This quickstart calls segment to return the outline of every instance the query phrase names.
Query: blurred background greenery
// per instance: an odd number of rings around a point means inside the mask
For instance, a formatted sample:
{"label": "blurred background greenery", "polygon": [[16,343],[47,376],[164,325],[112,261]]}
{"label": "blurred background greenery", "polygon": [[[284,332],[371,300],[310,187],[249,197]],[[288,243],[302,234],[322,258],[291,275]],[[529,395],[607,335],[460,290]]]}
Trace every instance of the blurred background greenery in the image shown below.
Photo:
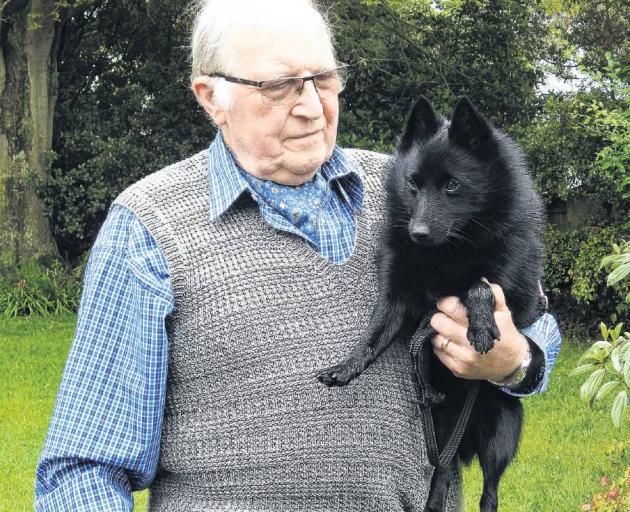
{"label": "blurred background greenery", "polygon": [[[613,243],[629,237],[628,199],[630,140],[630,118],[628,81],[630,60],[630,4],[624,0],[544,0],[534,1],[324,0],[320,2],[334,26],[339,60],[352,64],[348,85],[342,96],[339,144],[391,152],[410,104],[419,93],[425,94],[444,115],[449,113],[458,95],[468,95],[491,120],[517,139],[525,149],[533,175],[549,212],[545,282],[554,310],[566,330],[595,330],[599,321],[626,317],[627,283],[607,288],[599,263]],[[127,186],[143,176],[209,146],[215,132],[189,89],[189,33],[193,11],[190,5],[172,0],[102,0],[48,1],[48,11],[38,12],[29,2],[1,2],[0,51],[7,65],[0,74],[0,283],[0,311],[11,314],[76,309],[80,288],[74,284],[112,200]],[[47,112],[52,122],[43,123],[33,107],[36,94],[26,64],[34,49],[19,38],[28,32],[35,38],[49,38],[47,49],[51,64],[41,70],[48,92]],[[60,298],[46,281],[63,282]],[[46,292],[36,299],[35,283]],[[64,267],[69,277],[60,281]]]}
{"label": "blurred background greenery", "polygon": [[[518,477],[504,485],[528,507],[505,510],[574,510],[596,490],[599,476],[612,469],[619,478],[630,461],[628,446],[602,415],[584,416],[575,401],[580,380],[566,375],[584,348],[574,342],[597,336],[600,320],[611,325],[628,320],[630,279],[621,278],[609,287],[601,258],[615,252],[627,262],[630,236],[630,3],[625,0],[320,0],[334,28],[339,60],[352,65],[342,103],[338,143],[343,146],[391,152],[410,104],[421,92],[446,116],[460,95],[466,95],[498,126],[514,137],[524,147],[534,179],[547,207],[545,285],[554,313],[568,337],[549,394],[527,400],[528,418],[538,437],[526,433],[527,454],[517,461]],[[1,383],[0,405],[0,511],[29,509],[34,469],[72,333],[81,292],[81,280],[91,246],[113,200],[124,188],[146,175],[209,146],[215,131],[189,89],[189,43],[193,4],[171,0],[0,0],[0,318]],[[587,454],[575,460],[576,446]]]}

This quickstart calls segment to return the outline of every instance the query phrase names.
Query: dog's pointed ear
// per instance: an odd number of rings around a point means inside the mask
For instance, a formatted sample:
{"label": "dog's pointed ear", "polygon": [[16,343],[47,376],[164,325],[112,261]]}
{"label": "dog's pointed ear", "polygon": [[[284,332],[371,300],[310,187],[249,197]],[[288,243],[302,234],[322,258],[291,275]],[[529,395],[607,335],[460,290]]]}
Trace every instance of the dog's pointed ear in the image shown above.
{"label": "dog's pointed ear", "polygon": [[441,124],[431,104],[427,98],[421,95],[416,100],[408,116],[403,134],[400,141],[400,149],[404,151],[408,150],[416,140],[422,140],[434,135]]}
{"label": "dog's pointed ear", "polygon": [[488,120],[481,114],[476,109],[467,97],[460,98],[455,107],[449,128],[449,138],[458,145],[466,149],[476,152],[483,151],[489,148],[493,140],[492,127]]}

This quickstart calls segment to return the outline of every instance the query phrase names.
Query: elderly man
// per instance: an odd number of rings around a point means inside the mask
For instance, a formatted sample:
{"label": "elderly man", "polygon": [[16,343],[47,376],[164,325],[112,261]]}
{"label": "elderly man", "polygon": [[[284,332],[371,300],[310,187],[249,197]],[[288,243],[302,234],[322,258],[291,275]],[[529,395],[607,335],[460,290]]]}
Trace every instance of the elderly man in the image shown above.
{"label": "elderly man", "polygon": [[[376,298],[375,236],[383,220],[383,180],[388,157],[365,151],[343,150],[335,145],[343,67],[336,61],[329,26],[309,1],[210,0],[203,4],[194,27],[192,91],[220,131],[208,149],[144,178],[124,191],[114,202],[91,252],[73,346],[69,355],[45,445],[37,469],[35,505],[38,510],[132,510],[131,492],[149,487],[151,511],[423,511],[433,468],[426,461],[422,428],[415,411],[411,363],[404,340],[391,346],[361,377],[344,388],[330,389],[317,382],[316,371],[341,359],[362,336]],[[522,396],[544,390],[560,339],[555,321],[547,314],[526,330],[527,338],[514,328],[499,288],[495,286],[501,341],[489,355],[481,357],[467,343],[465,313],[456,299],[447,297],[438,303],[436,347],[448,336],[454,349],[443,362],[464,379],[512,380],[503,391]],[[448,510],[460,510],[460,490],[452,488]],[[518,369],[526,378],[512,379]]]}

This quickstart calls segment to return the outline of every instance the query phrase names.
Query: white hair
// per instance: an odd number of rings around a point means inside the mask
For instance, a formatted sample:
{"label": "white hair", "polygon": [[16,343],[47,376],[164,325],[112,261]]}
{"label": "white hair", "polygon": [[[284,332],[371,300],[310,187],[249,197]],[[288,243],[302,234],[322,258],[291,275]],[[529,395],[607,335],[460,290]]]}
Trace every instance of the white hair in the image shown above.
{"label": "white hair", "polygon": [[[254,21],[258,24],[277,24],[279,19],[283,20],[290,16],[298,16],[298,19],[316,18],[322,25],[328,37],[328,44],[331,54],[335,56],[331,26],[323,13],[319,11],[313,0],[197,0],[196,5],[198,10],[193,26],[191,46],[191,57],[192,61],[191,82],[199,76],[216,72],[224,72],[229,65],[232,55],[225,45],[226,36],[240,23],[247,21]],[[229,110],[233,102],[230,84],[221,78],[213,78],[214,102]]]}
{"label": "white hair", "polygon": [[225,110],[230,111],[233,107],[234,101],[234,97],[232,93],[231,84],[225,80],[220,78],[213,78],[213,99],[214,103],[220,106]]}

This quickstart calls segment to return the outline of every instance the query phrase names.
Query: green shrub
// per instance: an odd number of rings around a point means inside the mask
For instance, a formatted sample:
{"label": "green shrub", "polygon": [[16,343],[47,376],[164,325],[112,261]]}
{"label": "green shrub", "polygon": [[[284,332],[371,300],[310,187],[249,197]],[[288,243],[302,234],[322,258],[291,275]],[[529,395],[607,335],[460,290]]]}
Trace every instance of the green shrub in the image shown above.
{"label": "green shrub", "polygon": [[615,396],[611,410],[612,421],[617,428],[621,427],[627,407],[630,388],[630,332],[621,333],[623,324],[619,324],[613,329],[607,328],[605,324],[601,323],[600,328],[603,339],[596,341],[582,356],[578,362],[579,366],[572,371],[570,375],[579,375],[590,374],[580,389],[580,397],[592,407],[599,402]]}
{"label": "green shrub", "polygon": [[87,259],[87,252],[76,267],[72,269],[55,259],[50,261],[32,260],[23,263],[17,268],[3,269],[0,273],[0,314],[12,317],[21,316],[57,314],[68,312],[76,312],[79,305],[82,287],[82,276]]}
{"label": "green shrub", "polygon": [[[620,244],[613,244],[613,253],[602,259],[601,267],[605,268],[610,271],[610,273],[607,278],[607,282],[608,286],[613,286],[630,276],[630,241],[624,241]],[[630,292],[625,299],[626,303],[630,303]]]}
{"label": "green shrub", "polygon": [[625,299],[630,290],[628,281],[617,282],[612,287],[606,286],[606,272],[601,267],[602,258],[610,253],[614,243],[624,237],[628,230],[628,226],[593,227],[589,226],[568,231],[561,231],[553,226],[548,226],[545,235],[546,259],[544,273],[544,284],[554,311],[565,328],[567,324],[576,324],[585,326],[596,325],[602,319],[609,319],[613,322],[630,314],[630,306]]}
{"label": "green shrub", "polygon": [[610,180],[615,182],[617,191],[626,199],[630,198],[630,168],[628,164],[630,157],[630,67],[622,67],[618,62],[614,60],[610,52],[606,52],[607,64],[604,68],[605,73],[595,73],[595,80],[600,83],[607,83],[612,95],[618,99],[618,103],[614,108],[609,108],[601,102],[592,102],[590,108],[591,116],[587,118],[588,123],[594,126],[596,130],[603,134],[607,144],[597,155],[597,166]]}
{"label": "green shrub", "polygon": [[[612,289],[614,302],[607,301],[603,306],[608,310],[612,310],[618,304],[623,307],[613,312],[620,314],[627,312],[625,305],[625,293],[621,294],[625,288],[620,282],[619,286],[608,287],[604,278],[606,274],[601,265],[602,259],[609,254],[613,245],[619,238],[620,229],[612,226],[603,228],[592,228],[585,230],[591,235],[580,244],[580,250],[573,267],[569,269],[569,274],[573,279],[571,294],[581,304],[592,304],[596,300],[605,299],[605,291]],[[617,321],[615,316],[612,321]]]}
{"label": "green shrub", "polygon": [[[623,324],[619,324],[613,329],[608,328],[601,322],[600,328],[603,339],[593,343],[580,359],[577,367],[570,374],[575,375],[590,374],[580,389],[580,397],[592,407],[595,403],[616,395],[612,403],[611,414],[613,424],[618,428],[622,427],[628,408],[628,396],[630,392],[630,332],[625,332],[621,335]],[[607,492],[594,494],[590,502],[582,505],[581,510],[603,512],[624,512],[630,510],[630,467],[628,465],[624,477],[613,483],[608,477],[603,477],[600,482],[603,487],[607,488]],[[599,269],[605,268],[610,272],[606,280],[609,287],[617,286],[624,282],[629,282],[630,272],[630,243],[624,241],[619,245],[613,243],[613,252],[602,259]],[[613,448],[607,456],[613,457],[626,454],[627,442]],[[625,303],[630,305],[630,292],[625,298]]]}
{"label": "green shrub", "polygon": [[552,226],[548,227],[545,236],[546,257],[545,272],[545,285],[555,312],[565,326],[595,326],[604,318],[616,322],[630,313],[630,306],[625,298],[630,290],[628,283],[619,281],[611,287],[606,287],[605,274],[600,265],[601,259],[609,253],[614,243],[628,238],[630,227],[628,206],[630,177],[628,171],[630,112],[628,97],[628,78],[630,70],[621,68],[607,53],[607,64],[601,73],[593,74],[590,88],[567,94],[550,94],[542,98],[539,113],[531,124],[517,127],[512,131],[526,152],[537,187],[546,204],[585,197],[596,201],[602,208],[591,212],[584,221],[587,225],[563,232]]}
{"label": "green shrub", "polygon": [[555,199],[563,200],[582,195],[593,195],[605,203],[614,198],[615,182],[599,170],[594,157],[605,146],[604,135],[593,129],[585,129],[585,120],[589,113],[589,105],[595,101],[607,101],[606,96],[597,90],[592,91],[579,91],[573,94],[551,93],[540,98],[539,111],[531,123],[513,127],[511,133],[521,145],[527,156],[530,169],[534,178],[537,188],[546,204],[551,204]]}

